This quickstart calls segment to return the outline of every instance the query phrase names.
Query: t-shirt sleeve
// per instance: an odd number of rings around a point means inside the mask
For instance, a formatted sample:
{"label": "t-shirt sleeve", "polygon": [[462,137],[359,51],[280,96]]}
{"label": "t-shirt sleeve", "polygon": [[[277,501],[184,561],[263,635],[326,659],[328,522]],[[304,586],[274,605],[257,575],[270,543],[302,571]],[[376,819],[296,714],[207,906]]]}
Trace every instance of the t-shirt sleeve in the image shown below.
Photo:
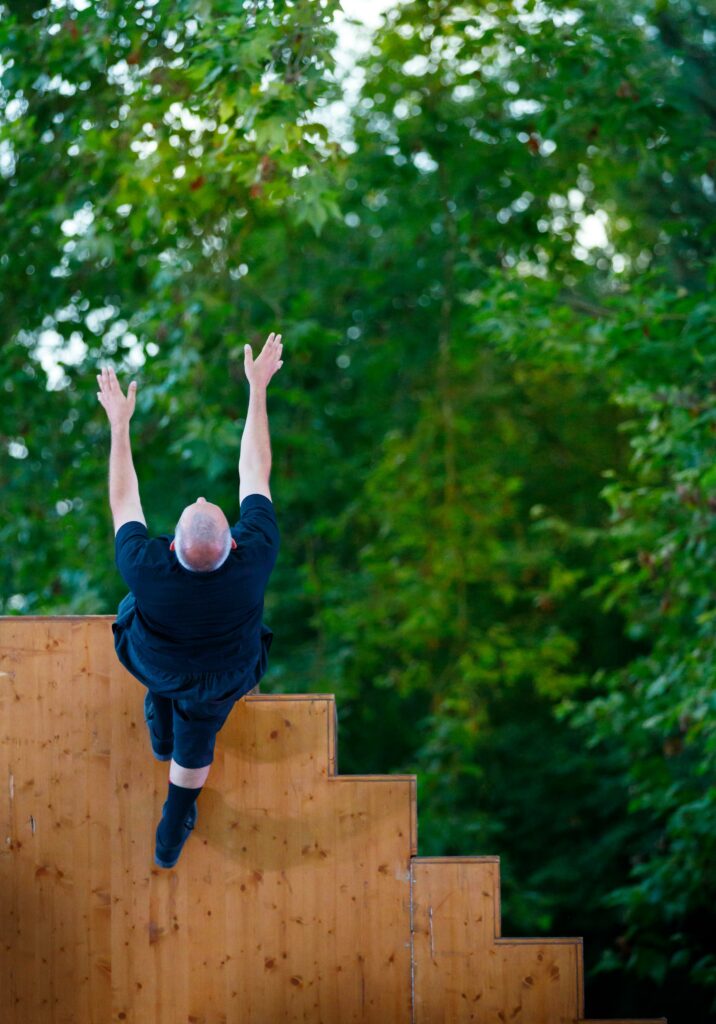
{"label": "t-shirt sleeve", "polygon": [[240,518],[238,526],[245,537],[261,546],[267,546],[277,553],[280,545],[280,534],[272,501],[262,494],[255,493],[245,496],[240,505]]}
{"label": "t-shirt sleeve", "polygon": [[136,586],[144,549],[148,539],[148,530],[146,525],[138,521],[130,521],[123,524],[117,532],[115,538],[115,562],[120,573],[130,590],[134,590]]}

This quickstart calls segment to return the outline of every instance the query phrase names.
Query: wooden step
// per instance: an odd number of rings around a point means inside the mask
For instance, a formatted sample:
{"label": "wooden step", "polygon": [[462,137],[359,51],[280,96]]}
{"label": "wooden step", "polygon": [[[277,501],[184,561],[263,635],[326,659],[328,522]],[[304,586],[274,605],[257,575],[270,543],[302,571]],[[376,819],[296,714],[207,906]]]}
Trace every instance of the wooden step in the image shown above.
{"label": "wooden step", "polygon": [[415,1024],[471,1021],[479,1024],[502,1020],[550,1024],[573,1024],[582,1014],[582,938],[501,938],[499,857],[488,857],[414,857],[412,862],[414,882],[413,897]]}
{"label": "wooden step", "polygon": [[410,858],[416,848],[416,776],[341,776],[336,774],[336,709],[333,695],[258,695],[238,701],[218,738],[214,764],[198,803],[198,822],[175,870],[165,871],[153,864],[155,829],[166,796],[168,765],[152,759],[143,714],[144,688],[116,660],[108,618],[6,618],[0,620],[0,773],[0,949],[0,1021],[130,1021],[174,1024],[188,1019],[257,1022],[297,1020],[411,1023]]}
{"label": "wooden step", "polygon": [[506,938],[501,935],[499,857],[418,857],[416,775],[338,775],[336,702],[332,694],[250,694],[237,703],[218,737],[212,770],[199,798],[197,824],[174,870],[154,866],[155,829],[167,791],[168,764],[152,759],[143,714],[144,688],[116,659],[111,628],[114,616],[0,617],[0,1020],[5,1024],[54,1024],[121,1021],[133,1024],[309,1022],[313,1024],[459,1024],[463,1021],[513,1024],[608,1024],[583,1019],[581,938]]}

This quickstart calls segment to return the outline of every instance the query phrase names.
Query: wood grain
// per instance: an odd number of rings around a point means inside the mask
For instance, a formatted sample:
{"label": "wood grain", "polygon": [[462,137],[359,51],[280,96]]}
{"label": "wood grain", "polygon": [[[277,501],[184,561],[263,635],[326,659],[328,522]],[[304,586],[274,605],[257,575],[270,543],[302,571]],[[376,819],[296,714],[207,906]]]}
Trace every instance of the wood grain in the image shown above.
{"label": "wood grain", "polygon": [[[174,870],[154,865],[155,830],[167,792],[168,764],[153,759],[143,715],[144,688],[115,658],[110,616],[0,617],[0,1020],[5,1024],[275,1024],[462,1024],[608,1024],[583,1020],[582,938],[505,938],[501,936],[499,856],[418,857],[416,775],[339,776],[336,703],[331,694],[272,695],[256,689],[238,701],[217,739],[214,765],[198,800],[198,821]],[[661,1020],[609,1024],[667,1024]]]}

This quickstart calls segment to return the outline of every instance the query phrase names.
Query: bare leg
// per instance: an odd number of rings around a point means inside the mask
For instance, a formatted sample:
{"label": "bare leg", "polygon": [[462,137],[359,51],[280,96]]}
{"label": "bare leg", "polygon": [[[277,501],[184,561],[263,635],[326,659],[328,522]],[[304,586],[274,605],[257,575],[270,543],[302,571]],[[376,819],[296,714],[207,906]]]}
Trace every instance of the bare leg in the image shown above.
{"label": "bare leg", "polygon": [[209,773],[211,765],[195,769],[185,768],[179,764],[172,758],[170,765],[169,781],[175,785],[185,788],[199,788],[203,786]]}

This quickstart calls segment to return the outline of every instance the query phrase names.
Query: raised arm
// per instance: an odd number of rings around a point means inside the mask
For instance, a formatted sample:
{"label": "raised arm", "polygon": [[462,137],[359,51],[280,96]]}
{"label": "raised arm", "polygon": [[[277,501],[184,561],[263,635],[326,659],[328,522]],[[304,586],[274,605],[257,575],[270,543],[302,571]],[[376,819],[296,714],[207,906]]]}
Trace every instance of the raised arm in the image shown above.
{"label": "raised arm", "polygon": [[131,381],[126,398],[122,391],[113,368],[106,366],[96,378],[100,389],[97,396],[107,414],[111,429],[111,440],[109,478],[109,492],[115,535],[125,522],[136,521],[146,524],[140,500],[138,480],[133,463],[130,438],[130,421],[134,412],[136,397],[136,382]]}
{"label": "raised arm", "polygon": [[281,357],[282,351],[281,336],[271,332],[259,356],[254,361],[250,344],[244,345],[245,371],[250,387],[248,411],[241,442],[239,465],[240,487],[239,491],[240,503],[248,494],[261,493],[271,500],[269,481],[271,466],[271,454],[267,405],[267,385],[276,371],[283,365]]}

